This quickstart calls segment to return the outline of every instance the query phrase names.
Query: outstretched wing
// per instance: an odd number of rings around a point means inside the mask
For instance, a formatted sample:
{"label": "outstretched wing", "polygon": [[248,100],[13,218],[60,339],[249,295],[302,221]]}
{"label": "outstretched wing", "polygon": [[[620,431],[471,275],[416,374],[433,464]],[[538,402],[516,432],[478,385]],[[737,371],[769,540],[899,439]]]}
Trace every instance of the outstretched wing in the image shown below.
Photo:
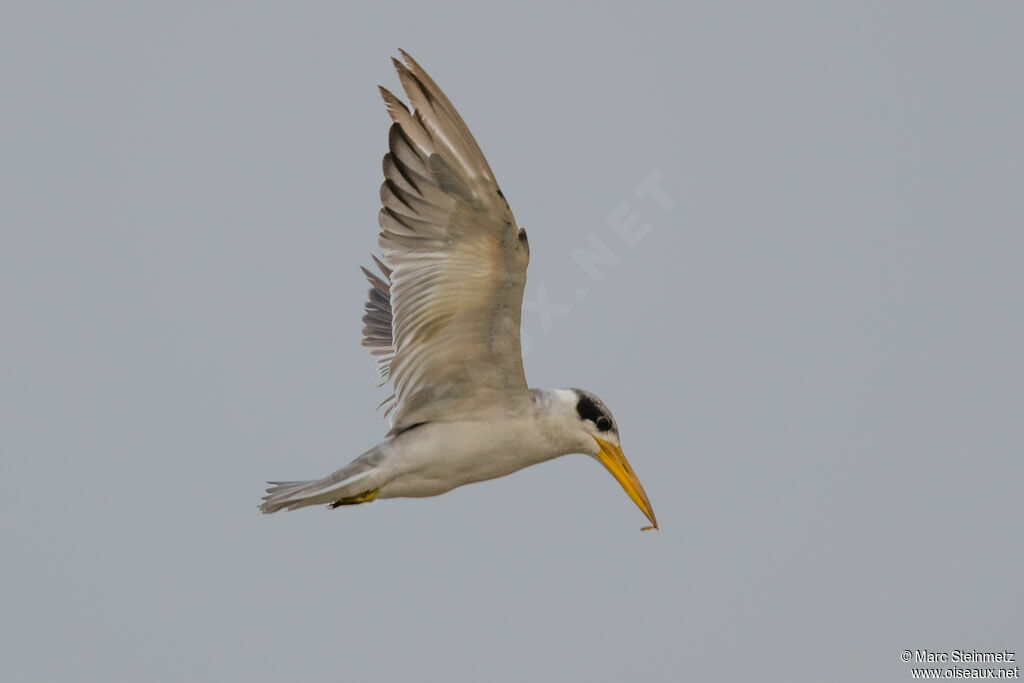
{"label": "outstretched wing", "polygon": [[364,344],[380,357],[381,373],[394,385],[392,432],[426,421],[449,421],[483,413],[519,411],[529,404],[520,348],[521,307],[529,252],[525,232],[519,229],[479,147],[449,100],[413,59],[402,51],[405,63],[393,60],[413,110],[409,111],[392,93],[380,88],[393,122],[389,136],[389,151],[383,159],[379,243],[384,255],[383,279],[363,269],[373,286],[364,318]]}

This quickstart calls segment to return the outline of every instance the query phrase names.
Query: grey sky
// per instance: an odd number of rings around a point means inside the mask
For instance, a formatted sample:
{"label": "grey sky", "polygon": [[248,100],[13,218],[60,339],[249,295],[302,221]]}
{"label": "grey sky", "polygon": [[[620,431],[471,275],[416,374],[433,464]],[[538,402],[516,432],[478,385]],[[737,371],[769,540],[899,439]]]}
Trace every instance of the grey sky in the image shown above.
{"label": "grey sky", "polygon": [[[1024,409],[1022,43],[1023,9],[1015,3],[688,4],[604,3],[372,3],[35,3],[6,1],[0,11],[0,504],[4,553],[0,653],[4,681],[558,680],[563,681],[908,681],[900,651],[914,649],[1024,650],[1021,530]],[[376,247],[377,194],[389,121],[374,86],[398,87],[387,58],[407,48],[447,91],[476,136],[532,245],[524,327],[530,385],[588,388],[608,403],[663,529],[642,534],[643,516],[597,463],[575,455],[433,499],[263,516],[255,510],[265,479],[323,476],[382,438],[373,360],[358,343],[365,284],[358,268]],[[571,254],[597,241],[612,252],[598,282]],[[609,223],[625,221],[640,241],[629,247]],[[654,173],[666,196],[635,193]]]}

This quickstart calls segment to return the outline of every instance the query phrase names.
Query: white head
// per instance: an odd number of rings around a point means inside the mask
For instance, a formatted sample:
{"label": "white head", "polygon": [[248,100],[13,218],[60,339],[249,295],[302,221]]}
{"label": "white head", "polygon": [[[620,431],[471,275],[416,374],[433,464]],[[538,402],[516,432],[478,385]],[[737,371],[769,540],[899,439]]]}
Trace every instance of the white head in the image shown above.
{"label": "white head", "polygon": [[610,411],[596,395],[581,389],[572,388],[550,391],[533,391],[539,408],[556,427],[552,436],[560,449],[567,453],[576,452],[588,454],[602,463],[649,519],[653,528],[657,529],[657,522],[651,505],[642,486],[622,451],[617,425]]}

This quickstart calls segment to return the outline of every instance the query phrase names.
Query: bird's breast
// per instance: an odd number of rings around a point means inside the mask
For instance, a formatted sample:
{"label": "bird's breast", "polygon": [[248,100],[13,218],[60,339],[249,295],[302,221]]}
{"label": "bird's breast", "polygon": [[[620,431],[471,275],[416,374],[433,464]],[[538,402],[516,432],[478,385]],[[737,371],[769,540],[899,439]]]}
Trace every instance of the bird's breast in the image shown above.
{"label": "bird's breast", "polygon": [[386,497],[419,497],[437,495],[462,485],[504,476],[530,465],[549,460],[561,454],[528,419],[499,419],[426,424],[396,437],[391,444],[392,451],[387,468],[393,472],[390,480],[381,490],[380,495]]}

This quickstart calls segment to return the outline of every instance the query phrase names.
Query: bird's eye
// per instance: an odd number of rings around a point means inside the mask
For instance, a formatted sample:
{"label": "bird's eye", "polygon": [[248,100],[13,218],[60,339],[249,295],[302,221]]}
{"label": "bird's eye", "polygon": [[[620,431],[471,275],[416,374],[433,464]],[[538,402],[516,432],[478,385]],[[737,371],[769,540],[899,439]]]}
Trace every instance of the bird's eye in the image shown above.
{"label": "bird's eye", "polygon": [[596,421],[596,425],[599,430],[603,432],[611,429],[611,422],[606,416],[600,416]]}

